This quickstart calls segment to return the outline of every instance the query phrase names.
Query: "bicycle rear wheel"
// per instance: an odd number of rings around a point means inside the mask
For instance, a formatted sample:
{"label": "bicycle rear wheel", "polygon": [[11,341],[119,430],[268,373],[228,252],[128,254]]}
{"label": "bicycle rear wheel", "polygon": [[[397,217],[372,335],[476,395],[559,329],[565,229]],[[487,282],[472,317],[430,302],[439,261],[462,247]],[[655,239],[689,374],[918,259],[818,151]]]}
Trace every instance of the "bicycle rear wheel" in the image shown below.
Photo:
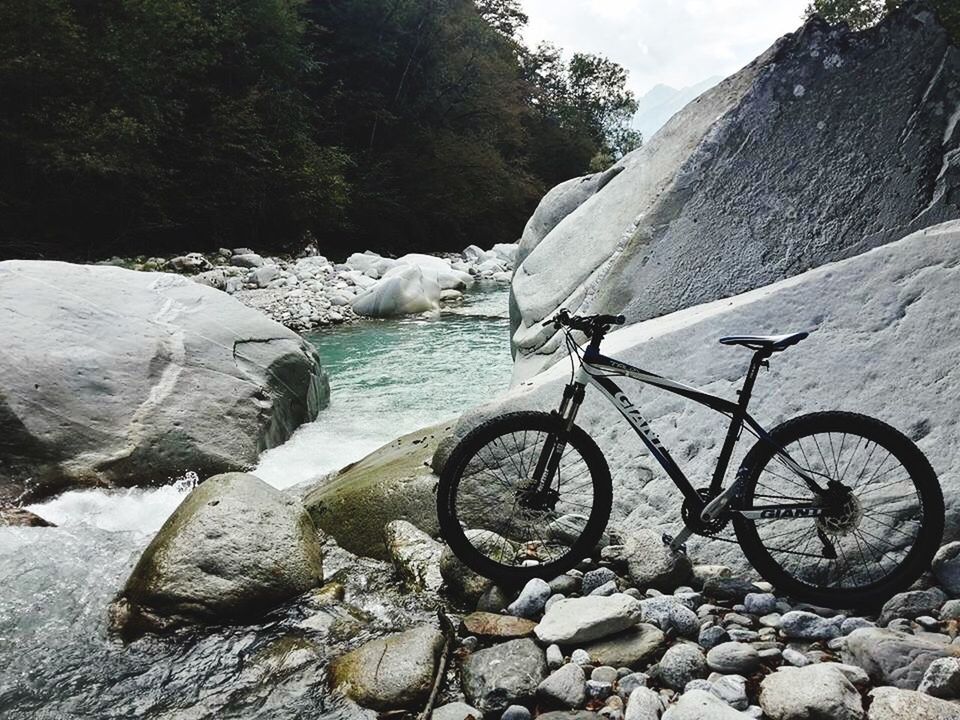
{"label": "bicycle rear wheel", "polygon": [[521,584],[534,577],[552,578],[572,568],[595,548],[602,536],[611,510],[612,492],[609,470],[600,449],[582,429],[576,427],[570,432],[555,475],[548,490],[531,496],[536,468],[545,447],[557,437],[558,418],[543,412],[516,412],[490,420],[468,433],[452,452],[442,472],[438,488],[438,517],[442,535],[455,555],[475,572],[504,584]]}
{"label": "bicycle rear wheel", "polygon": [[[919,448],[899,431],[873,418],[843,411],[808,414],[788,421],[771,431],[774,444],[761,440],[750,450],[741,467],[743,482],[739,508],[745,510],[763,506],[823,504],[820,516],[752,519],[734,513],[734,526],[745,555],[758,572],[781,592],[821,606],[847,608],[879,605],[897,592],[905,590],[928,569],[942,537],[944,522],[943,498],[935,473]],[[816,496],[774,448],[781,448],[822,487],[834,480],[832,501]]]}

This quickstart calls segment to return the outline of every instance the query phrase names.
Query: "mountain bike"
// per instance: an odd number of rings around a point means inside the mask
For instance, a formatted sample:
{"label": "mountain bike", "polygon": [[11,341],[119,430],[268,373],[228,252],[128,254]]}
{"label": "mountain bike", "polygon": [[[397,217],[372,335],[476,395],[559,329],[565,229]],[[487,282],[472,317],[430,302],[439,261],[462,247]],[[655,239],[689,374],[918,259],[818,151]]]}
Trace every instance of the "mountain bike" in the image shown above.
{"label": "mountain bike", "polygon": [[[571,362],[571,379],[564,388],[559,408],[552,412],[515,412],[491,419],[466,434],[451,453],[440,475],[437,505],[441,533],[455,555],[475,572],[509,586],[537,577],[550,579],[572,568],[599,547],[612,507],[612,485],[609,467],[598,445],[575,421],[588,387],[594,388],[620,412],[682,494],[682,530],[675,538],[663,537],[675,552],[683,552],[691,534],[715,539],[731,522],[738,542],[751,565],[781,593],[822,606],[845,608],[876,605],[910,586],[929,566],[944,533],[944,503],[938,480],[928,460],[910,439],[883,421],[850,412],[815,412],[790,419],[767,432],[747,411],[759,370],[769,366],[769,358],[806,339],[808,332],[769,336],[721,337],[720,344],[746,347],[754,352],[735,402],[602,355],[599,346],[612,327],[624,323],[623,315],[574,316],[563,310],[544,324],[563,331]],[[697,402],[731,419],[708,487],[695,489],[631,399],[612,380],[623,376]],[[744,430],[756,438],[729,487],[723,485],[734,449]],[[590,339],[584,350],[573,337],[576,330]]]}

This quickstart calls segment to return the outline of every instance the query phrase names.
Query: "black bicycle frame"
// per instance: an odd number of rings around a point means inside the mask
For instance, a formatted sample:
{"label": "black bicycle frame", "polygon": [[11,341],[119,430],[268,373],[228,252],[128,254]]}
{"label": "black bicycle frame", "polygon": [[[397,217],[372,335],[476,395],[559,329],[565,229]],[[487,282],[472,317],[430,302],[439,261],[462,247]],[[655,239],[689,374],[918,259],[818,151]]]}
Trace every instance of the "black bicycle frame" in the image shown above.
{"label": "black bicycle frame", "polygon": [[[754,354],[736,402],[713,395],[608,357],[588,347],[573,382],[565,388],[563,401],[558,412],[563,433],[571,428],[584,395],[586,385],[593,384],[618,409],[691,505],[702,513],[714,506],[701,497],[634,404],[610,376],[624,376],[678,395],[730,416],[730,422],[710,484],[711,495],[716,501],[722,499],[723,483],[733,451],[744,426],[748,426],[760,439],[773,445],[784,462],[799,475],[814,493],[821,496],[825,492],[773,439],[770,434],[746,411],[760,367],[765,367],[771,353],[760,350]],[[769,506],[755,506],[747,510],[733,510],[747,517],[758,519],[774,519],[818,516],[822,508],[814,503]],[[545,448],[535,474],[536,478],[552,478],[558,454],[552,448]],[[724,498],[717,506],[719,512],[726,508],[730,498]],[[566,439],[561,435],[557,442],[561,451]]]}

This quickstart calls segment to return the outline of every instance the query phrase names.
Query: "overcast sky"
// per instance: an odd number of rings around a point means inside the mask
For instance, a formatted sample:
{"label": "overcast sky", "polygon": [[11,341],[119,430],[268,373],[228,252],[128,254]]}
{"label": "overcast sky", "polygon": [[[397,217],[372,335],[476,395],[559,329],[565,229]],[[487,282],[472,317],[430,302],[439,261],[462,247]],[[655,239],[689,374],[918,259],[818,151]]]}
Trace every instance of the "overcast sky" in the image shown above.
{"label": "overcast sky", "polygon": [[629,86],[640,96],[658,83],[681,87],[692,85],[713,75],[726,76],[743,66],[770,46],[776,38],[799,27],[808,0],[521,0],[530,20],[524,36],[530,47],[544,40],[551,41],[569,53],[576,51],[602,54],[626,67],[630,73]]}

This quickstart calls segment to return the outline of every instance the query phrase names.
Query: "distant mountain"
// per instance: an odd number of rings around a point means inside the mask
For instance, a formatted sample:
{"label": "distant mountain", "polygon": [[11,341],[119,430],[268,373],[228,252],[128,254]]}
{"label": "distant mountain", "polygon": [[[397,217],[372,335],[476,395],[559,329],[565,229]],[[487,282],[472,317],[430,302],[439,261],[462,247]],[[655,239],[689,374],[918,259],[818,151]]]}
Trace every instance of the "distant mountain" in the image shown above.
{"label": "distant mountain", "polygon": [[687,104],[705,91],[718,83],[722,78],[718,76],[713,76],[703,81],[688,87],[677,89],[667,85],[661,84],[656,85],[638,100],[638,110],[633,120],[633,127],[642,133],[644,140],[648,139],[677,112]]}

